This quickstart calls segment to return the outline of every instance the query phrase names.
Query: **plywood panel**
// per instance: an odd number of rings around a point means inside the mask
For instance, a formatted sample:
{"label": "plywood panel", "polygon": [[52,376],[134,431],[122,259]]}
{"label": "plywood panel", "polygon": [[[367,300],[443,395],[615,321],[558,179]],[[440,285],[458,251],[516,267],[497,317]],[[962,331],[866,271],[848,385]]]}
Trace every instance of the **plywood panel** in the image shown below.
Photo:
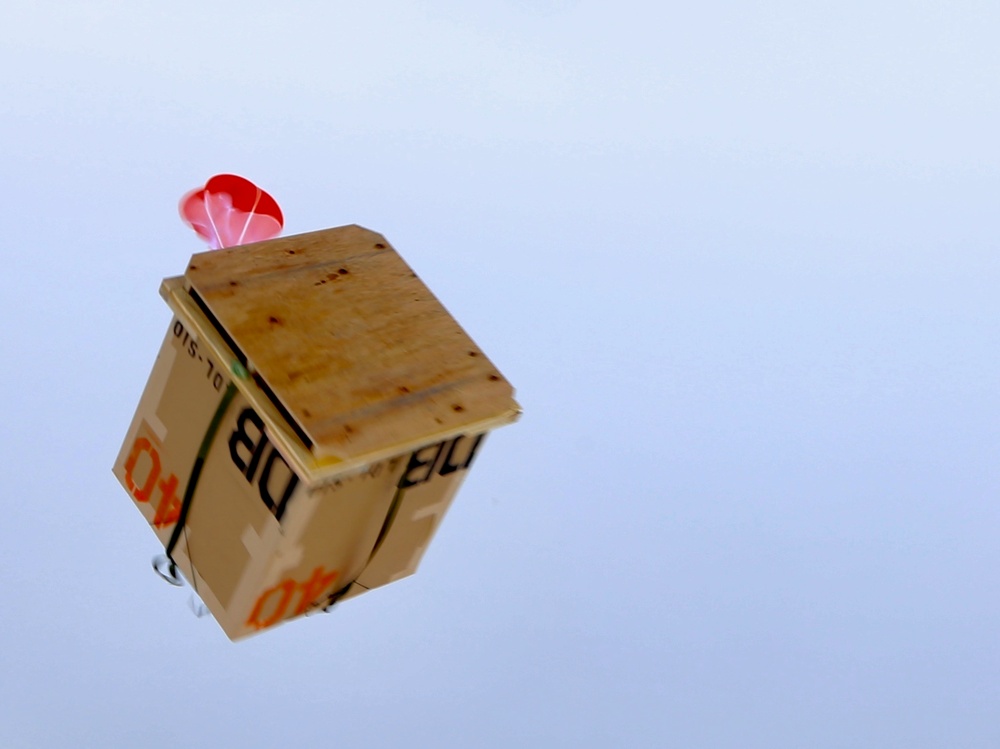
{"label": "plywood panel", "polygon": [[198,295],[311,442],[315,456],[347,458],[464,430],[475,431],[476,425],[505,416],[513,420],[519,411],[510,385],[381,234],[356,226],[348,226],[193,256],[185,277],[190,289]]}

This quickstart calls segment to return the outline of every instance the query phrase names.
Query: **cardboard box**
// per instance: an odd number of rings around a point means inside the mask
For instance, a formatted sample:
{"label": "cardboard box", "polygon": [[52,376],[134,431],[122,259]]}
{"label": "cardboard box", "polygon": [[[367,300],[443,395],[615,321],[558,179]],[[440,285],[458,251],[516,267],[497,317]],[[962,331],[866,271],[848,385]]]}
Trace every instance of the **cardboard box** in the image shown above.
{"label": "cardboard box", "polygon": [[383,237],[356,225],[194,255],[183,277],[165,279],[160,292],[175,314],[113,470],[115,475],[227,635],[234,640],[412,574],[489,431],[515,420],[520,412],[511,386]]}

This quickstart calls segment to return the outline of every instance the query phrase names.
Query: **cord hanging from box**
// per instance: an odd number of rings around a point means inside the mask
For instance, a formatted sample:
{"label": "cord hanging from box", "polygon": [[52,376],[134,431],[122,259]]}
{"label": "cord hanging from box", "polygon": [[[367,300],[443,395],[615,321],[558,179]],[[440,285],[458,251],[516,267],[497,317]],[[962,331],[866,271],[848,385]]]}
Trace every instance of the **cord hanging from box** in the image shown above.
{"label": "cord hanging from box", "polygon": [[382,526],[367,560],[365,565],[351,581],[329,595],[321,610],[327,614],[335,605],[349,590],[355,584],[362,585],[356,581],[364,574],[365,570],[378,551],[394,522],[405,491],[402,487],[397,487]]}
{"label": "cord hanging from box", "polygon": [[196,457],[185,491],[178,517],[164,555],[155,557],[152,562],[154,571],[169,583],[178,586],[182,584],[178,574],[176,562],[173,558],[173,552],[183,531],[200,475],[211,446],[222,420],[237,392],[235,382],[231,379],[209,424]]}

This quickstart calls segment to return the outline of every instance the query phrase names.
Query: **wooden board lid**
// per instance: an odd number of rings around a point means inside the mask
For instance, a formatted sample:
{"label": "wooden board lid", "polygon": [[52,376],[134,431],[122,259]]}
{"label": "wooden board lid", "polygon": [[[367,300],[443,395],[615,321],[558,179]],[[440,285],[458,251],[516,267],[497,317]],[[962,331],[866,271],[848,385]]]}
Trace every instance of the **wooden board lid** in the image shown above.
{"label": "wooden board lid", "polygon": [[399,445],[404,450],[458,433],[488,429],[514,420],[520,412],[511,386],[380,233],[353,225],[194,255],[184,277],[190,289],[202,302],[307,439],[316,458],[352,459]]}

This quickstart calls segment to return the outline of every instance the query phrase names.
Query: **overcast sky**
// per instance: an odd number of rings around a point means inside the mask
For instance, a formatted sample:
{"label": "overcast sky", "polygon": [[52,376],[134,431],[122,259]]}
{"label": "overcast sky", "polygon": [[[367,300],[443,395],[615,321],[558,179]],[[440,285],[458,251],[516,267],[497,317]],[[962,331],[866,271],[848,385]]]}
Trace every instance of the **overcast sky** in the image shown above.
{"label": "overcast sky", "polygon": [[[997,213],[1000,158],[1000,4],[974,1],[542,2],[147,2],[7,0],[0,25],[0,201],[7,272],[1,299],[4,513],[0,521],[0,745],[13,748],[274,746],[896,748],[1000,746],[1000,263]],[[152,573],[148,560],[162,549],[110,471],[171,316],[156,290],[203,246],[176,214],[177,199],[216,172],[239,172],[265,187],[285,209],[287,235],[357,222],[386,236],[517,388],[523,419],[491,436],[415,576],[235,645]]]}

